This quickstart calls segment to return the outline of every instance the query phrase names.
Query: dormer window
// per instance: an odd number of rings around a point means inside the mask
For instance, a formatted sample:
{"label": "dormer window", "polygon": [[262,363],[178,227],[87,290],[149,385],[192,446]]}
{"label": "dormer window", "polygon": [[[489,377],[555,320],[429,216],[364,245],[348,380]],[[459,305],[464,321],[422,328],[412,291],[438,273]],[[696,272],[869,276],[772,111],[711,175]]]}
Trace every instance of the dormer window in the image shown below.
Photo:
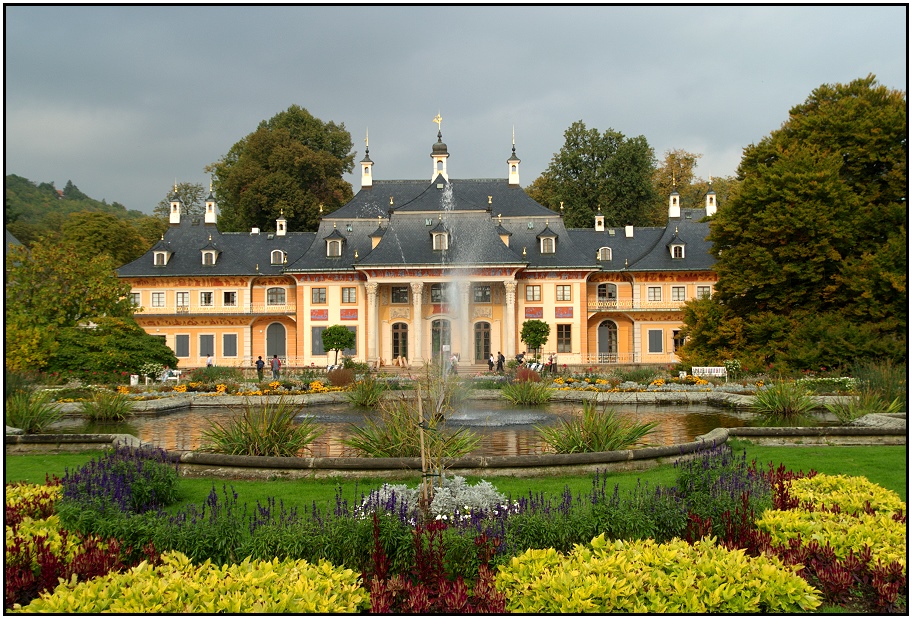
{"label": "dormer window", "polygon": [[212,266],[216,264],[217,258],[217,252],[213,250],[203,250],[202,253],[202,264],[206,266]]}
{"label": "dormer window", "polygon": [[541,248],[541,254],[550,254],[555,253],[555,238],[551,237],[540,238]]}
{"label": "dormer window", "polygon": [[154,254],[154,266],[166,266],[168,262],[170,256],[170,252],[162,251],[155,251]]}
{"label": "dormer window", "polygon": [[342,240],[328,240],[327,243],[327,257],[340,257],[342,254]]}
{"label": "dormer window", "polygon": [[283,264],[285,261],[285,252],[281,250],[273,250],[271,253],[271,264],[275,265],[279,264]]}
{"label": "dormer window", "polygon": [[612,260],[612,251],[610,247],[601,247],[598,252],[598,259],[601,261],[608,261]]}
{"label": "dormer window", "polygon": [[448,250],[448,235],[445,233],[433,233],[433,250]]}
{"label": "dormer window", "polygon": [[682,244],[675,244],[669,246],[670,253],[673,259],[683,259],[685,256],[685,246]]}

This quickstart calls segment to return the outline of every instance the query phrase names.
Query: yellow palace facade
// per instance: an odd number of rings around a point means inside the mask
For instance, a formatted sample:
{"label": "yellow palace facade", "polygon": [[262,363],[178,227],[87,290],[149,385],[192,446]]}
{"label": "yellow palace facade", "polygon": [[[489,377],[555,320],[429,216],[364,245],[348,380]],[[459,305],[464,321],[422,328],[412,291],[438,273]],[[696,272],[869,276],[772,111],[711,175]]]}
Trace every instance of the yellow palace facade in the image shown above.
{"label": "yellow palace facade", "polygon": [[670,195],[667,224],[660,227],[611,227],[597,214],[590,229],[566,228],[560,215],[532,200],[519,185],[519,164],[514,145],[505,179],[450,179],[447,169],[449,154],[440,131],[430,153],[433,165],[429,180],[374,180],[369,150],[360,163],[361,189],[349,203],[323,218],[316,232],[290,232],[281,216],[270,229],[236,233],[218,231],[216,197],[209,193],[202,221],[183,216],[180,196],[172,195],[169,230],[148,253],[118,270],[118,276],[130,283],[136,320],[149,333],[162,338],[177,354],[180,367],[198,367],[212,354],[216,365],[250,367],[258,357],[278,356],[286,366],[326,366],[334,361],[334,353],[323,351],[322,333],[328,326],[343,325],[356,333],[356,345],[344,353],[374,366],[405,362],[412,366],[456,354],[460,365],[486,365],[489,354],[501,352],[508,359],[527,348],[519,338],[525,320],[543,320],[551,330],[541,355],[556,354],[558,364],[673,363],[680,343],[681,307],[689,299],[711,295],[716,278],[709,248],[707,219],[717,210],[712,190],[700,208],[683,208],[678,193]]}

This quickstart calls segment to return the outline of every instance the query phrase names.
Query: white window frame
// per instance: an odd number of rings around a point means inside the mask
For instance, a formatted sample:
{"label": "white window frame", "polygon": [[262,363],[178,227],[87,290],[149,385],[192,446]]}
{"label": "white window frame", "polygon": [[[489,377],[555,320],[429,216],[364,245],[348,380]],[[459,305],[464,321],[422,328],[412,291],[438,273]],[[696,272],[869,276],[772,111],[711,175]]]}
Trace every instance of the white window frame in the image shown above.
{"label": "white window frame", "polygon": [[130,292],[130,302],[132,307],[141,307],[141,293],[137,292]]}
{"label": "white window frame", "polygon": [[157,291],[151,293],[151,299],[152,307],[166,307],[166,293]]}
{"label": "white window frame", "polygon": [[654,302],[658,302],[662,301],[662,286],[647,286],[647,301]]}
{"label": "white window frame", "polygon": [[328,241],[327,242],[327,257],[341,257],[342,253],[342,241],[338,239],[333,239]]}
{"label": "white window frame", "polygon": [[541,285],[536,285],[526,284],[525,287],[525,298],[527,302],[541,302]]}
{"label": "white window frame", "polygon": [[565,302],[572,301],[572,286],[567,284],[558,284],[555,288],[556,301]]}
{"label": "white window frame", "polygon": [[325,305],[327,302],[327,287],[311,287],[311,303],[315,305]]}
{"label": "white window frame", "polygon": [[154,252],[154,266],[166,266],[168,261],[168,256],[167,252]]}
{"label": "white window frame", "polygon": [[346,304],[352,304],[357,303],[357,287],[341,287],[341,303]]}
{"label": "white window frame", "polygon": [[[199,305],[202,307],[214,307],[214,293],[211,291],[200,291],[199,295]],[[208,295],[208,303],[206,300],[204,295]]]}
{"label": "white window frame", "polygon": [[672,259],[683,259],[685,256],[685,249],[683,245],[673,245],[670,247]]}
{"label": "white window frame", "polygon": [[448,249],[448,235],[445,233],[433,233],[433,249],[439,251]]}
{"label": "white window frame", "polygon": [[540,253],[545,254],[551,254],[555,253],[555,238],[551,237],[545,237],[540,239]]}
{"label": "white window frame", "polygon": [[[285,305],[287,302],[287,291],[282,287],[271,287],[266,290],[266,304],[269,306],[276,306]],[[274,291],[281,291],[281,301],[277,300],[278,294]],[[270,293],[272,293],[275,299],[270,299]]]}
{"label": "white window frame", "polygon": [[214,266],[217,259],[216,252],[211,250],[207,250],[202,252],[202,264],[205,266]]}
{"label": "white window frame", "polygon": [[711,298],[712,292],[712,287],[708,285],[697,285],[696,288],[696,298],[699,299],[707,298]]}
{"label": "white window frame", "polygon": [[281,250],[273,250],[271,253],[271,264],[275,265],[284,263],[284,259],[285,253]]}
{"label": "white window frame", "polygon": [[686,286],[672,286],[671,291],[671,301],[686,301]]}
{"label": "white window frame", "polygon": [[[238,295],[237,291],[223,291],[222,300],[222,307],[237,307],[238,301]],[[233,302],[227,301],[225,295],[229,294],[234,296]]]}
{"label": "white window frame", "polygon": [[599,250],[599,259],[602,261],[612,261],[612,249],[609,247],[601,247]]}
{"label": "white window frame", "polygon": [[190,295],[189,291],[176,291],[175,294],[175,305],[178,307],[190,307]]}

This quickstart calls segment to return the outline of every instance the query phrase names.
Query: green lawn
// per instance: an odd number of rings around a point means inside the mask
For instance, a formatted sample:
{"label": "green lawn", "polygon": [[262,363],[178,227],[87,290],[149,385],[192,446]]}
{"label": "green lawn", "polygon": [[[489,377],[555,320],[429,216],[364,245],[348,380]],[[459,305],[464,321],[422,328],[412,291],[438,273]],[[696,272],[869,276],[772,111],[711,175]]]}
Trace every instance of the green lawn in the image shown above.
{"label": "green lawn", "polygon": [[[762,466],[769,462],[785,464],[791,470],[816,470],[821,473],[863,476],[897,493],[905,502],[907,490],[906,446],[842,447],[764,447],[739,441],[732,443],[737,453],[746,450],[748,461],[756,459]],[[213,486],[220,492],[223,486],[235,489],[241,501],[253,505],[273,497],[282,500],[286,506],[296,505],[309,508],[315,501],[320,508],[335,505],[336,489],[341,487],[343,499],[353,502],[383,482],[376,480],[353,481],[349,480],[292,480],[258,481],[181,478],[180,489],[183,500],[171,508],[176,509],[185,504],[203,502]],[[63,476],[66,468],[78,467],[100,452],[82,454],[48,455],[8,455],[5,460],[5,480],[44,483],[46,474]],[[502,492],[516,499],[532,491],[559,496],[567,485],[574,494],[590,492],[592,486],[592,475],[526,478],[516,477],[497,477],[485,478]],[[607,480],[609,491],[618,483],[622,489],[635,486],[638,480],[652,485],[673,485],[676,471],[670,464],[645,471],[629,473],[608,473]],[[414,487],[418,480],[417,476],[407,484]],[[471,484],[478,478],[469,478]]]}

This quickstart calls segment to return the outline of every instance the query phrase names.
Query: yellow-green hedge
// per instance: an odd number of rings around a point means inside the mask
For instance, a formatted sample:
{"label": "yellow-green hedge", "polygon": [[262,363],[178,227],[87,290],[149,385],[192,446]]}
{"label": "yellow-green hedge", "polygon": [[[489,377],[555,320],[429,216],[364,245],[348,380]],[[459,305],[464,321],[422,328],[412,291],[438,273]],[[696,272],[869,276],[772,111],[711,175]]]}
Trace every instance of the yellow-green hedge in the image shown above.
{"label": "yellow-green hedge", "polygon": [[[24,540],[26,547],[34,549],[34,538],[39,537],[45,537],[47,545],[54,555],[62,555],[68,561],[72,560],[80,546],[80,540],[74,535],[67,536],[65,546],[60,532],[61,528],[58,515],[53,515],[45,519],[35,519],[27,517],[22,520],[15,536],[11,527],[5,525],[5,554],[6,562],[10,563],[14,557],[10,549],[16,536]],[[38,568],[37,557],[33,552],[32,561],[32,568]]]}
{"label": "yellow-green hedge", "polygon": [[855,513],[862,510],[867,500],[876,512],[891,514],[900,509],[905,513],[906,505],[896,493],[874,483],[863,477],[855,476],[818,474],[813,477],[796,479],[791,481],[790,494],[803,503],[809,501],[818,509],[824,507],[828,509],[837,504],[843,512]]}
{"label": "yellow-green hedge", "polygon": [[258,613],[352,613],[369,609],[369,594],[359,584],[359,574],[349,569],[337,568],[325,561],[313,566],[304,560],[267,561],[246,559],[240,564],[216,566],[207,561],[194,566],[184,554],[173,552],[162,554],[162,564],[154,567],[145,562],[125,573],[113,573],[81,583],[71,582],[62,583],[51,593],[46,593],[26,606],[14,608],[26,612],[69,613]]}
{"label": "yellow-green hedge", "polygon": [[658,545],[652,540],[609,542],[601,535],[585,546],[578,545],[566,556],[552,549],[527,551],[499,568],[496,587],[507,595],[507,611],[526,613],[762,613],[810,612],[821,603],[817,591],[774,557],[747,558],[742,551],[731,551],[715,546],[714,539],[705,539],[691,546],[680,539]]}

